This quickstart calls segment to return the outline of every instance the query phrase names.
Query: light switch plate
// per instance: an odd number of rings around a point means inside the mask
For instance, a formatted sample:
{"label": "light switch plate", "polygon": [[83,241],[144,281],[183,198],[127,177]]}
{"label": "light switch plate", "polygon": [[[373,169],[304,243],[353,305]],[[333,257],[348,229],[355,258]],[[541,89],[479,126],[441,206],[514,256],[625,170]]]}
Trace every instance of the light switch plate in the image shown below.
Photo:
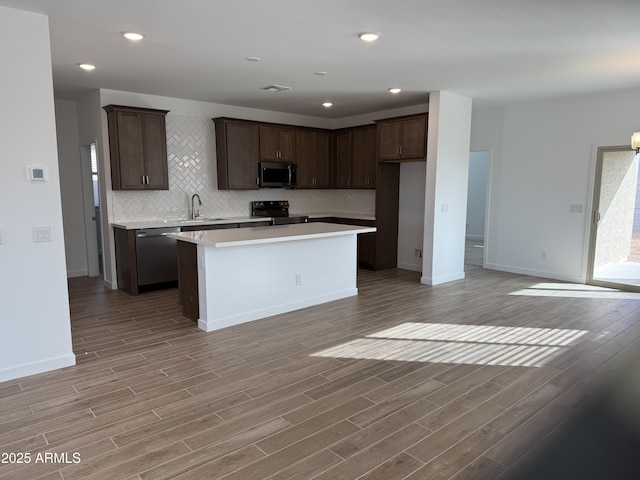
{"label": "light switch plate", "polygon": [[0,227],[0,245],[4,245],[6,242],[6,236],[4,228]]}
{"label": "light switch plate", "polygon": [[571,204],[570,207],[570,213],[578,214],[582,214],[584,208],[582,204]]}

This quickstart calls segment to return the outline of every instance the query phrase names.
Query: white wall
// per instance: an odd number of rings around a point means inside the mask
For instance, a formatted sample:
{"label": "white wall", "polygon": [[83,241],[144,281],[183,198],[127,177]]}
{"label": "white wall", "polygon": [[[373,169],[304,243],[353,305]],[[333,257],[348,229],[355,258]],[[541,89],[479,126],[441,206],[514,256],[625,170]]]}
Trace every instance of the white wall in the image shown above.
{"label": "white wall", "polygon": [[421,283],[434,285],[464,278],[464,258],[469,152],[469,143],[471,122],[472,102],[470,98],[442,91],[430,93],[430,110],[428,126],[424,229],[423,263]]}
{"label": "white wall", "polygon": [[[0,64],[2,68],[2,88],[0,92],[0,143],[3,149],[0,167],[0,225],[5,242],[0,247],[0,295],[2,334],[0,338],[0,381],[75,364],[72,350],[65,259],[60,185],[59,180],[48,21],[46,16],[0,7]],[[24,170],[29,164],[48,168],[49,182],[27,183]],[[51,226],[52,242],[33,243],[32,227]],[[19,37],[20,47],[15,46]]]}
{"label": "white wall", "polygon": [[[501,108],[475,111],[472,120],[471,147],[493,146],[489,224],[487,228],[488,242],[486,254],[487,267],[513,272],[584,283],[586,276],[589,225],[596,149],[600,146],[629,145],[631,133],[640,129],[640,119],[637,108],[640,103],[640,89],[576,96],[514,104]],[[583,205],[583,214],[570,213],[571,205]],[[547,260],[540,259],[542,250],[547,251]]]}
{"label": "white wall", "polygon": [[76,103],[72,101],[56,99],[55,104],[56,125],[60,181],[62,207],[63,215],[67,277],[85,276],[88,274],[86,249],[85,222],[83,195],[82,174]]}

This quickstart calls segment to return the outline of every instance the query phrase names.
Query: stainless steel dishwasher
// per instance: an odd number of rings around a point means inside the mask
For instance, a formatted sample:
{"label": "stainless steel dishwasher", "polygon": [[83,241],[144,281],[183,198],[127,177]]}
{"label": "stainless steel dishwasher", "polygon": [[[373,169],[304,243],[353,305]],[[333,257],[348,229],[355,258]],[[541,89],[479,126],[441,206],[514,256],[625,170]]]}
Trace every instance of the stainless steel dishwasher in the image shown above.
{"label": "stainless steel dishwasher", "polygon": [[136,230],[136,250],[138,281],[138,285],[142,286],[172,282],[177,282],[178,278],[177,240],[168,237],[168,233],[175,233],[181,231],[180,227],[169,227],[165,228],[156,228]]}

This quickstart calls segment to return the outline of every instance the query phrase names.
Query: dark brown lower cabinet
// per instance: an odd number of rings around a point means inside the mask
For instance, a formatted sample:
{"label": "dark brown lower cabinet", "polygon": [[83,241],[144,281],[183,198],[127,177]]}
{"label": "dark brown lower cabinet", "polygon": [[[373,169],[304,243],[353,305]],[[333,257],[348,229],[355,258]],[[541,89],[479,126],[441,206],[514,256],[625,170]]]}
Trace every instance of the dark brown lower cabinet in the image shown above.
{"label": "dark brown lower cabinet", "polygon": [[183,307],[183,316],[197,322],[199,314],[198,274],[197,269],[197,245],[189,242],[179,241],[177,242],[179,286],[179,299],[180,303]]}
{"label": "dark brown lower cabinet", "polygon": [[132,295],[138,295],[138,290],[137,263],[135,230],[128,230],[120,228],[114,228],[115,251],[116,261],[116,269],[118,289]]}
{"label": "dark brown lower cabinet", "polygon": [[375,211],[377,232],[375,244],[374,261],[376,270],[397,267],[398,233],[400,163],[390,163],[378,162],[376,177],[376,188]]}

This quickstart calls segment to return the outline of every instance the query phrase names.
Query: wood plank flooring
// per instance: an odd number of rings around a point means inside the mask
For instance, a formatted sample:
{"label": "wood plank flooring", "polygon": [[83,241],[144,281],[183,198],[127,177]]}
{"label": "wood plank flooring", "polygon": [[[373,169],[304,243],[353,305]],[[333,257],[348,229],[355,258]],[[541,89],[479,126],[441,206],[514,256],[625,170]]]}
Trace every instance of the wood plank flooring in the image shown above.
{"label": "wood plank flooring", "polygon": [[[467,279],[433,287],[419,284],[419,273],[397,270],[358,272],[358,296],[206,334],[181,315],[177,289],[132,296],[105,289],[99,281],[83,278],[69,280],[74,350],[78,363],[75,367],[0,383],[0,480],[17,479],[76,480],[106,479],[149,480],[174,479],[332,479],[492,479],[508,474],[519,458],[552,433],[562,430],[569,416],[601,391],[596,389],[632,360],[640,343],[640,296],[468,267]],[[16,463],[8,454],[30,455],[30,463]]]}

